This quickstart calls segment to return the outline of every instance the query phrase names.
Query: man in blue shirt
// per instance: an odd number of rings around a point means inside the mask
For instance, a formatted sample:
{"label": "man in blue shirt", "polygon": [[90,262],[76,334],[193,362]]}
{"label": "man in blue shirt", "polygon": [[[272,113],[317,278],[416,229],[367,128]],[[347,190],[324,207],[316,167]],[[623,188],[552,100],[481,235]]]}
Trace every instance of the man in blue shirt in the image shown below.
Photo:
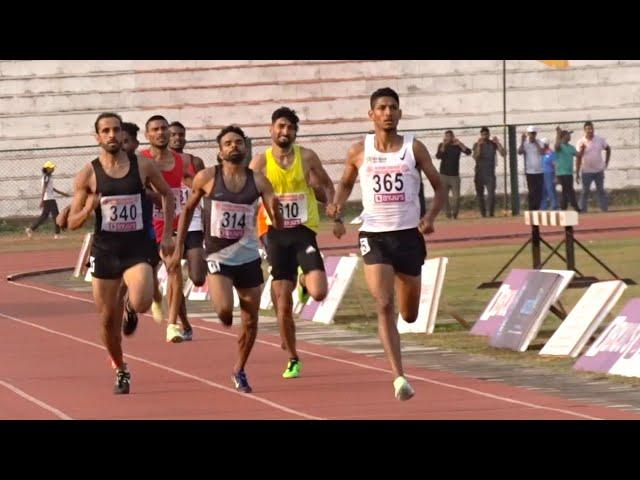
{"label": "man in blue shirt", "polygon": [[543,146],[542,162],[544,179],[544,186],[542,194],[541,209],[544,210],[558,210],[558,204],[555,186],[555,178],[556,174],[555,170],[556,152],[549,147],[549,140],[542,137],[541,142]]}

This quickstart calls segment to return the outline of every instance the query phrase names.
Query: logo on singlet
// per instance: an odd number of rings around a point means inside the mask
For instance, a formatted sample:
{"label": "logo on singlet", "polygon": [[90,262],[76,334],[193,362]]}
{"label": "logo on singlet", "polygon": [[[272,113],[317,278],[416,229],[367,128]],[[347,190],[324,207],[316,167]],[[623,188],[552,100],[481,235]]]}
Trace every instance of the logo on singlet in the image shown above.
{"label": "logo on singlet", "polygon": [[386,157],[370,156],[369,155],[366,159],[367,162],[376,164],[377,163],[386,163],[387,159]]}

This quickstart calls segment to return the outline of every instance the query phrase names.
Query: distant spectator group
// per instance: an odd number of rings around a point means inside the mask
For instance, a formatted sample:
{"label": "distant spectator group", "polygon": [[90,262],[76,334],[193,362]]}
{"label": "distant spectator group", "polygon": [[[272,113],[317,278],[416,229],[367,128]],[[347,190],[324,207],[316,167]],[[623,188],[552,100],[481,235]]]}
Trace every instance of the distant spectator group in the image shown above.
{"label": "distant spectator group", "polygon": [[[604,212],[608,210],[608,201],[604,186],[604,173],[609,164],[612,149],[605,139],[595,134],[593,122],[587,121],[584,125],[584,134],[575,147],[570,143],[573,131],[557,127],[555,139],[537,138],[538,129],[531,124],[522,134],[517,152],[524,157],[524,169],[528,192],[527,210],[566,210],[569,205],[578,212],[586,212],[591,185],[595,184],[600,209]],[[471,149],[456,138],[452,130],[447,130],[437,149],[436,158],[441,160],[440,173],[447,195],[445,213],[448,218],[456,219],[459,213],[460,191],[460,158],[462,154],[471,155],[475,161],[474,184],[480,213],[483,217],[495,215],[496,170],[497,152],[504,158],[507,153],[497,136],[491,137],[489,129],[484,126],[480,131],[480,136]],[[578,204],[574,187],[574,170],[576,183],[582,186],[582,195]],[[559,201],[555,190],[558,183],[563,188]],[[451,189],[451,201],[448,193]],[[602,151],[606,153],[603,159]]]}

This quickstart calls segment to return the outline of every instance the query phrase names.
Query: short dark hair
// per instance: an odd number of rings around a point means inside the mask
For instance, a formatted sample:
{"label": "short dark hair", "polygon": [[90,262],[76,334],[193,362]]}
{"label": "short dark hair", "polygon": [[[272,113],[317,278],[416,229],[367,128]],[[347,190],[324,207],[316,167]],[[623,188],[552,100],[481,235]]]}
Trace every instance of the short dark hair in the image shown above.
{"label": "short dark hair", "polygon": [[288,120],[292,123],[296,130],[298,129],[299,118],[295,111],[285,106],[279,108],[274,111],[271,118],[272,124],[275,124],[276,121],[281,118],[284,118]]}
{"label": "short dark hair", "polygon": [[588,126],[594,127],[592,126],[594,126],[592,121],[586,121],[584,124],[583,129],[587,127]]}
{"label": "short dark hair", "polygon": [[148,130],[148,126],[150,122],[162,120],[168,123],[167,119],[164,116],[160,115],[154,115],[147,120],[145,124],[145,130]]}
{"label": "short dark hair", "polygon": [[225,127],[219,132],[219,133],[216,138],[218,145],[221,146],[221,139],[228,133],[232,132],[237,134],[241,136],[245,141],[246,143],[247,137],[241,128],[236,125],[229,125]]}
{"label": "short dark hair", "polygon": [[398,94],[392,89],[388,87],[384,87],[386,88],[381,88],[377,90],[372,93],[370,99],[370,103],[371,109],[373,109],[376,101],[379,98],[385,97],[389,97],[394,98],[399,105],[400,103]]}
{"label": "short dark hair", "polygon": [[122,125],[122,129],[129,134],[132,138],[137,139],[137,134],[140,129],[135,123],[127,122],[123,122]]}
{"label": "short dark hair", "polygon": [[98,125],[100,121],[101,120],[105,118],[117,118],[122,126],[123,122],[123,121],[120,115],[117,114],[112,112],[102,112],[97,118],[94,125],[95,131],[96,133],[100,133],[98,131]]}
{"label": "short dark hair", "polygon": [[177,127],[182,129],[186,131],[186,129],[182,123],[178,121],[174,121],[169,124],[169,128],[173,127]]}
{"label": "short dark hair", "polygon": [[453,131],[451,130],[446,130],[445,133],[446,134],[450,133],[451,134],[453,135]]}
{"label": "short dark hair", "polygon": [[486,131],[488,133],[490,132],[488,127],[484,126],[486,127],[482,127],[480,130],[480,133],[482,133]]}

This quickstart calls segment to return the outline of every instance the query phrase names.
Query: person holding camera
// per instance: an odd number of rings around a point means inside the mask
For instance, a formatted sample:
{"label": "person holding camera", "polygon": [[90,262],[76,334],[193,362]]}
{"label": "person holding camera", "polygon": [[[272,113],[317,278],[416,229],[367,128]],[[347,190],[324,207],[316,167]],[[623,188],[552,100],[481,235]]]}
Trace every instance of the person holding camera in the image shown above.
{"label": "person holding camera", "polygon": [[[487,212],[490,217],[494,217],[495,205],[496,177],[495,175],[497,151],[504,158],[506,154],[506,151],[496,136],[490,139],[490,132],[488,127],[482,127],[480,131],[480,137],[476,143],[472,147],[473,154],[472,155],[476,162],[475,169],[474,182],[479,206],[482,217],[487,217]],[[488,210],[485,204],[485,200],[484,193],[485,187],[487,191],[488,201]]]}

